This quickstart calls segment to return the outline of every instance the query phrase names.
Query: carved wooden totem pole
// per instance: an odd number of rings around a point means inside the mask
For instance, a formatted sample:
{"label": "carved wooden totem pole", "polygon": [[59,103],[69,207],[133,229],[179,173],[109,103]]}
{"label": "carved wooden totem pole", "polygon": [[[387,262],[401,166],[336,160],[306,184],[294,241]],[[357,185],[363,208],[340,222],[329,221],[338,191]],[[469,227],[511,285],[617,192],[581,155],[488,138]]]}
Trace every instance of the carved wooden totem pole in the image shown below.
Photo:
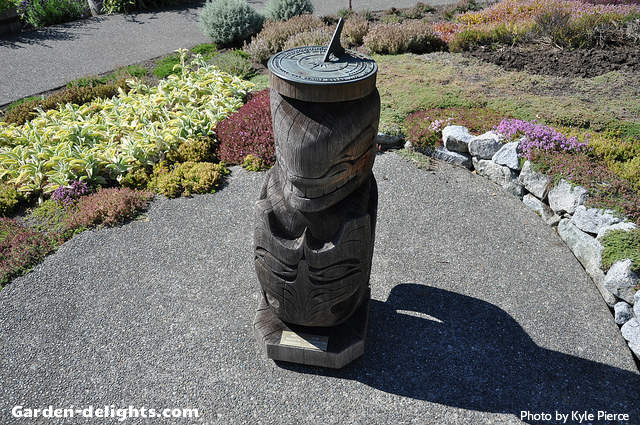
{"label": "carved wooden totem pole", "polygon": [[267,173],[256,208],[256,222],[254,232],[255,267],[261,289],[261,301],[254,323],[256,337],[269,358],[326,367],[340,368],[363,354],[370,294],[369,285],[377,211],[377,186],[372,170],[376,152],[375,140],[380,114],[380,100],[376,85],[377,65],[373,60],[356,52],[346,50],[340,45],[341,19],[329,47],[315,46],[296,48],[276,54],[269,61],[271,89],[271,107],[277,162]]}

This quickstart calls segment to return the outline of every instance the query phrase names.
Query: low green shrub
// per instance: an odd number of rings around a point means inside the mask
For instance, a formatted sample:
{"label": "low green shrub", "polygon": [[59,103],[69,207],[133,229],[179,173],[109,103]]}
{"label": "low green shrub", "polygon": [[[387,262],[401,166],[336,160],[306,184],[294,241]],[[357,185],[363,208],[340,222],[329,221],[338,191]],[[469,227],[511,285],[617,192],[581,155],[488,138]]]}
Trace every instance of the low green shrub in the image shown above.
{"label": "low green shrub", "polygon": [[425,53],[444,50],[447,45],[434,34],[430,24],[424,21],[412,20],[407,20],[402,23],[394,24],[380,24],[373,26],[363,40],[364,44],[372,53],[389,54],[397,54],[406,52],[419,53]]}
{"label": "low green shrub", "polygon": [[179,55],[171,55],[161,59],[157,61],[155,66],[152,72],[156,77],[160,79],[165,78],[170,75],[178,74],[181,72],[180,59]]}
{"label": "low green shrub", "polygon": [[0,288],[5,285],[13,278],[21,275],[31,270],[33,266],[42,261],[47,254],[54,250],[63,242],[61,237],[56,234],[43,233],[20,226],[15,220],[6,218],[0,218]]}
{"label": "low green shrub", "polygon": [[194,194],[214,193],[217,188],[223,183],[225,176],[230,173],[223,163],[197,162],[184,162],[171,167],[165,163],[161,163],[155,166],[149,188],[169,198],[175,198],[181,196],[190,196]]}
{"label": "low green shrub", "polygon": [[4,183],[0,183],[0,216],[7,216],[13,213],[23,199],[20,193],[19,193],[14,185]]}
{"label": "low green shrub", "polygon": [[406,10],[402,12],[402,16],[408,19],[422,19],[437,10],[435,8],[427,4],[421,2],[417,2],[415,6]]}
{"label": "low green shrub", "polygon": [[602,239],[603,251],[602,250],[601,263],[603,269],[608,270],[615,262],[626,259],[631,259],[633,263],[632,269],[640,273],[640,229],[636,229],[632,231],[617,230],[608,232]]}
{"label": "low green shrub", "polygon": [[170,152],[167,156],[167,160],[172,163],[185,162],[217,162],[217,157],[215,151],[215,144],[212,138],[206,137],[202,137],[195,139],[188,139],[179,145],[177,151]]}
{"label": "low green shrub", "polygon": [[66,206],[61,202],[50,199],[43,202],[42,204],[30,211],[26,219],[29,226],[38,232],[43,233],[59,234],[62,240],[68,240],[75,234],[87,229],[81,228],[74,229],[68,228],[67,224],[73,212],[69,205]]}
{"label": "low green shrub", "polygon": [[37,116],[37,108],[41,109],[45,111],[56,109],[61,105],[72,103],[70,104],[82,105],[97,99],[102,99],[111,98],[118,95],[120,88],[126,93],[130,90],[124,79],[114,83],[110,83],[94,86],[76,86],[67,88],[55,93],[44,99],[35,99],[27,101],[16,106],[6,112],[4,118],[6,122],[18,125],[21,125]]}
{"label": "low green shrub", "polygon": [[124,187],[136,190],[146,190],[149,184],[150,180],[150,176],[144,167],[139,166],[130,170],[127,174],[123,176],[119,183]]}
{"label": "low green shrub", "polygon": [[234,75],[246,80],[251,78],[255,74],[255,70],[249,60],[244,56],[242,51],[237,50],[218,54],[213,57],[209,62],[211,64],[218,67],[221,70],[229,74]]}
{"label": "low green shrub", "polygon": [[241,43],[260,31],[263,24],[263,17],[255,11],[255,9],[247,4],[246,0],[210,0],[205,5],[200,15],[200,25],[203,32],[213,40],[217,45],[232,45]]}
{"label": "low green shrub", "polygon": [[92,76],[80,78],[67,83],[67,87],[83,87],[88,86],[93,87],[101,85],[117,83],[115,82],[130,78],[142,78],[148,74],[148,70],[140,65],[129,65],[131,66],[124,67],[104,76]]}
{"label": "low green shrub", "polygon": [[190,50],[191,54],[196,55],[201,54],[205,61],[209,61],[218,53],[217,49],[217,45],[214,43],[203,43],[196,46]]}
{"label": "low green shrub", "polygon": [[443,12],[443,16],[448,20],[453,20],[456,15],[464,13],[471,11],[478,11],[483,8],[477,4],[476,0],[462,0],[454,5],[447,7]]}
{"label": "low green shrub", "polygon": [[248,154],[244,159],[242,163],[242,167],[249,171],[253,171],[256,172],[265,170],[271,167],[261,158],[251,154]]}
{"label": "low green shrub", "polygon": [[312,14],[314,10],[313,5],[310,0],[269,0],[265,7],[266,14],[269,19],[276,21],[285,21],[297,16],[305,14]]}
{"label": "low green shrub", "polygon": [[18,12],[24,21],[37,28],[66,22],[79,19],[88,12],[88,5],[86,1],[80,0],[30,0],[21,2],[18,8]]}

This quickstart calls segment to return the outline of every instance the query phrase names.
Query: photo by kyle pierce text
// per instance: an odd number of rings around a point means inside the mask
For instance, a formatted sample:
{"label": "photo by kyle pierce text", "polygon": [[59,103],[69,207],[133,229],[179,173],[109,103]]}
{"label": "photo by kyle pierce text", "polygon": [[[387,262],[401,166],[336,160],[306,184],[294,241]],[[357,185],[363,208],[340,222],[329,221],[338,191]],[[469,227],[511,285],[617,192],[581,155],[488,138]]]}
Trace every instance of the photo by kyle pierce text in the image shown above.
{"label": "photo by kyle pierce text", "polygon": [[16,418],[72,418],[76,417],[91,418],[117,418],[119,422],[131,418],[158,418],[162,419],[171,418],[198,418],[200,415],[197,408],[153,408],[129,406],[125,408],[118,408],[114,405],[74,407],[74,406],[62,407],[55,407],[51,405],[39,408],[33,408],[17,405],[11,409],[12,416]]}
{"label": "photo by kyle pierce text", "polygon": [[520,411],[520,420],[539,421],[553,421],[553,423],[569,423],[573,424],[592,423],[592,421],[604,421],[608,422],[613,421],[630,421],[629,413],[617,413],[599,410],[594,412],[584,411],[579,411],[561,412],[557,411],[551,412],[542,412]]}

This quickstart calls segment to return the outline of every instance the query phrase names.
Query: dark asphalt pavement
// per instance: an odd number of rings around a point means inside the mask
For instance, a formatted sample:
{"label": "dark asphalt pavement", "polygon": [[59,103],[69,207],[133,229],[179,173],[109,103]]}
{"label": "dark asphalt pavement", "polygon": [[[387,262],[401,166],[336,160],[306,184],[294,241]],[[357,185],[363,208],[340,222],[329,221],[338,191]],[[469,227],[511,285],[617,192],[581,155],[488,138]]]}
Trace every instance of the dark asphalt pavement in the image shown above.
{"label": "dark asphalt pavement", "polygon": [[[261,357],[253,337],[252,322],[257,304],[257,289],[252,250],[253,208],[264,175],[234,168],[228,186],[216,194],[183,199],[155,201],[146,218],[118,228],[84,232],[61,247],[30,274],[15,280],[0,292],[0,424],[33,423],[10,417],[11,408],[17,404],[28,407],[108,405],[156,408],[199,408],[199,420],[175,420],[170,423],[245,424],[519,424],[522,412],[552,414],[603,410],[632,416],[627,424],[640,424],[640,375],[611,315],[590,279],[557,234],[518,200],[484,178],[441,163],[432,171],[421,170],[392,152],[378,156],[374,170],[378,181],[380,200],[371,280],[372,300],[366,355],[341,371],[330,371],[287,364],[277,365]],[[42,423],[84,423],[84,419],[51,420]],[[121,423],[136,424],[150,422],[133,418]],[[560,423],[555,421],[535,421],[532,415],[525,423]],[[119,423],[94,419],[88,423]]]}

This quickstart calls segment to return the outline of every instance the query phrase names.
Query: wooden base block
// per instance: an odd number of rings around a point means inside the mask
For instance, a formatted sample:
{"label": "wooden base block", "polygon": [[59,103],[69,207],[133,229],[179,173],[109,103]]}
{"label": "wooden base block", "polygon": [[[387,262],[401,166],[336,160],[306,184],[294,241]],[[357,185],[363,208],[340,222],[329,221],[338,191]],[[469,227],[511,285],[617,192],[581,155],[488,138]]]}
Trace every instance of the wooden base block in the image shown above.
{"label": "wooden base block", "polygon": [[[254,321],[254,330],[258,345],[263,349],[269,359],[337,369],[341,368],[364,354],[365,342],[368,321],[369,299],[371,295],[367,294],[362,304],[350,318],[343,324],[333,327],[309,327],[287,324],[281,321],[272,311],[262,296]],[[302,346],[286,345],[281,343],[282,335],[286,331],[294,333],[310,341],[319,348],[309,348]],[[291,334],[286,334],[285,340],[292,341]],[[328,342],[325,351],[322,341]]]}

